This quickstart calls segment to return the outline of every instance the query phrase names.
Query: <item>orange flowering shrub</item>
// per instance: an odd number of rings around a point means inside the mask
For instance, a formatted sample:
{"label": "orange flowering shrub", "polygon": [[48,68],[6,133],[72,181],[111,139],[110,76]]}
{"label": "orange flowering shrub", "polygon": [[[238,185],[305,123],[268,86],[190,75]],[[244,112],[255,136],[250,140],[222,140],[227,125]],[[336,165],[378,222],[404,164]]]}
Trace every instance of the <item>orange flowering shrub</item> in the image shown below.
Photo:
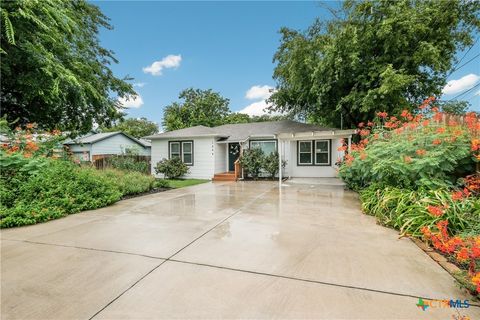
{"label": "orange flowering shrub", "polygon": [[424,239],[431,243],[434,248],[447,256],[452,261],[459,265],[467,268],[470,282],[475,286],[477,293],[480,293],[480,234],[472,237],[450,236],[447,229],[448,221],[442,220],[435,225],[436,229],[433,232],[431,227],[426,226],[421,229]]}
{"label": "orange flowering shrub", "polygon": [[345,145],[340,148],[348,153],[339,170],[340,177],[353,189],[361,189],[367,187],[373,183],[384,185],[414,189],[425,187],[429,188],[454,187],[458,179],[474,172],[476,163],[480,162],[480,117],[475,113],[471,112],[462,117],[452,116],[441,112],[439,108],[434,106],[435,98],[428,98],[415,111],[403,110],[399,116],[392,116],[384,112],[378,112],[375,121],[359,124],[358,134],[359,138],[358,142],[352,144],[349,151]]}

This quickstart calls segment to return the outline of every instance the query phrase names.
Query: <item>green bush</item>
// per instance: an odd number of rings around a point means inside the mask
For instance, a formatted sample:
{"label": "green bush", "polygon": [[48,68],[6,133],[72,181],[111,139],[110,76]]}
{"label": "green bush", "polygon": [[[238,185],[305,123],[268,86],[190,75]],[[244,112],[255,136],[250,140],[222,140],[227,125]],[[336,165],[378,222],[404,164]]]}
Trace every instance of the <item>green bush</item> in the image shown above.
{"label": "green bush", "polygon": [[[266,171],[269,175],[271,178],[275,178],[279,170],[279,156],[278,152],[273,152],[268,155],[264,156],[262,165],[262,169]],[[286,160],[282,160],[282,168],[285,168],[287,161]]]}
{"label": "green bush", "polygon": [[[344,163],[339,170],[339,175],[351,189],[359,190],[375,183],[381,186],[394,186],[409,189],[416,189],[422,187],[433,189],[438,188],[453,187],[457,179],[474,170],[475,163],[470,153],[470,140],[465,132],[453,139],[449,128],[443,133],[436,132],[434,126],[412,131],[405,131],[400,134],[389,132],[381,133],[377,139],[370,138],[370,142],[362,152],[353,151],[354,160],[349,163]],[[434,141],[442,141],[436,145]]]}
{"label": "green bush", "polygon": [[164,179],[156,179],[155,183],[155,187],[160,188],[170,188],[171,186],[170,187],[169,181],[168,181]]}
{"label": "green bush", "polygon": [[240,158],[240,163],[243,168],[247,171],[247,175],[251,176],[255,180],[257,179],[262,168],[264,164],[264,152],[259,148],[253,148],[244,150],[242,155]]}
{"label": "green bush", "polygon": [[189,172],[189,167],[180,160],[182,159],[175,157],[171,159],[163,159],[156,164],[155,170],[157,174],[164,174],[165,177],[169,179],[174,179],[183,176]]}
{"label": "green bush", "polygon": [[[359,192],[362,204],[362,208],[365,213],[375,216],[381,224],[398,229],[404,234],[412,235],[418,237],[422,235],[421,229],[424,225],[430,227],[442,220],[448,220],[449,229],[453,234],[474,232],[480,229],[480,198],[472,196],[461,200],[452,200],[451,191],[445,189],[433,190],[420,189],[416,190],[411,190],[392,187],[380,187],[377,185],[373,185]],[[441,216],[432,215],[428,210],[428,206],[442,208],[443,212]]]}
{"label": "green bush", "polygon": [[0,182],[0,194],[2,202],[0,209],[0,228],[11,227],[37,223],[46,221],[82,211],[106,206],[120,200],[122,196],[141,193],[152,189],[156,183],[154,177],[137,172],[127,172],[111,169],[101,171],[88,167],[80,167],[68,161],[45,159],[47,165],[38,172],[30,175],[20,173],[8,178],[2,175]]}
{"label": "green bush", "polygon": [[111,156],[106,159],[108,166],[117,169],[127,171],[134,171],[149,174],[150,172],[150,167],[148,162],[140,160],[137,156],[133,155],[114,155],[116,156]]}

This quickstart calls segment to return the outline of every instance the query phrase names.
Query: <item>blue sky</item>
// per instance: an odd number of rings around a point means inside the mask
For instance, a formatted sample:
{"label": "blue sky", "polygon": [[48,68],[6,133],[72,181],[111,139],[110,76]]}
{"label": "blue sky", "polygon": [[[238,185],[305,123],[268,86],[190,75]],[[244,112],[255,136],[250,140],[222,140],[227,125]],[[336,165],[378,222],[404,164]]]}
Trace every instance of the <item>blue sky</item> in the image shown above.
{"label": "blue sky", "polygon": [[[175,2],[135,1],[100,1],[95,3],[111,20],[114,30],[102,30],[100,38],[103,45],[114,51],[120,63],[111,67],[117,76],[129,75],[135,78],[135,88],[141,98],[129,103],[128,117],[145,117],[160,124],[164,106],[178,100],[179,91],[189,87],[205,89],[211,88],[230,99],[230,108],[234,111],[257,113],[265,106],[263,100],[268,94],[268,87],[275,86],[272,77],[274,65],[271,59],[279,44],[279,29],[283,26],[295,29],[306,29],[317,17],[328,19],[330,13],[314,2]],[[478,58],[450,75],[449,80],[459,80],[450,87],[451,94],[445,95],[444,99],[450,99],[472,86],[480,83],[480,67]],[[480,98],[480,86],[461,97],[471,102],[474,110],[479,110]],[[468,52],[461,64],[480,53],[480,41]],[[335,2],[329,2],[330,7],[339,4]]]}

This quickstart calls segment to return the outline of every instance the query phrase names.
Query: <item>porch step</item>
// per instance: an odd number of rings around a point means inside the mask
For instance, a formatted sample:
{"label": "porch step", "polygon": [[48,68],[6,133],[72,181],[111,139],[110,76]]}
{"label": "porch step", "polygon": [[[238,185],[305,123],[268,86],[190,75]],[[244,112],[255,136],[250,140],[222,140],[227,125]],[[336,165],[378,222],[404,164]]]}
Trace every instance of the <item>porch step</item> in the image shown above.
{"label": "porch step", "polygon": [[235,173],[233,172],[224,172],[226,173],[221,173],[215,174],[212,180],[215,181],[236,181],[235,177]]}

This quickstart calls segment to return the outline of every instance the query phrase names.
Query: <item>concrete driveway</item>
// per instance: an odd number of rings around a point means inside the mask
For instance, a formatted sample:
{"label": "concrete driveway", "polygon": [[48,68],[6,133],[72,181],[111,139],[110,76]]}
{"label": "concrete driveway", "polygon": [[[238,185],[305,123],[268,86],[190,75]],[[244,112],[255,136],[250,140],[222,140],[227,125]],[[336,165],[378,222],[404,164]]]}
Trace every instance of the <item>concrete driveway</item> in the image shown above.
{"label": "concrete driveway", "polygon": [[126,200],[106,208],[85,212],[39,225],[1,231],[1,319],[91,319],[259,318],[392,319],[456,319],[451,316],[467,315],[472,319],[480,319],[480,307],[472,305],[469,309],[429,308],[424,311],[416,306],[419,297],[434,299],[469,299],[456,286],[452,277],[408,239],[400,239],[395,231],[376,225],[374,219],[361,213],[356,195],[338,186],[298,184],[285,185],[280,191],[276,182],[240,182],[236,183],[210,183]]}

